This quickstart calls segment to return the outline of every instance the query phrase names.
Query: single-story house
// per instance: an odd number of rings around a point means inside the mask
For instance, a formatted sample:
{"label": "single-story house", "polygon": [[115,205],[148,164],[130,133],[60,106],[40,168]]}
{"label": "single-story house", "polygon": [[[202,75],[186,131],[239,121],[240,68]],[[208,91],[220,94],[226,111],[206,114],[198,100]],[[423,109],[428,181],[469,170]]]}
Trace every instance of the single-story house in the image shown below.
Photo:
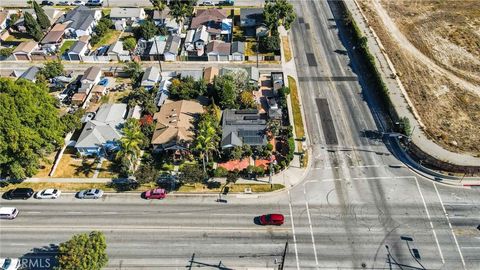
{"label": "single-story house", "polygon": [[[134,27],[139,25],[140,22],[144,20],[147,17],[143,8],[127,8],[119,7],[117,8],[112,8],[109,16],[112,20],[114,22],[115,26],[117,26],[116,22],[118,21],[122,21],[126,23],[126,25],[130,25]],[[121,29],[115,29],[120,31],[125,29],[123,28],[119,28]]]}
{"label": "single-story house", "polygon": [[243,27],[255,27],[260,25],[264,21],[263,16],[263,8],[242,8],[240,11],[240,26]]}
{"label": "single-story house", "polygon": [[109,56],[111,60],[116,61],[120,61],[122,56],[129,56],[129,51],[125,50],[124,49],[123,45],[123,41],[116,41],[114,44],[110,45],[107,51],[107,55]]}
{"label": "single-story house", "polygon": [[203,24],[196,29],[193,39],[193,42],[196,50],[201,50],[203,53],[204,47],[208,42],[209,40],[209,35],[207,31],[207,29]]}
{"label": "single-story house", "polygon": [[58,20],[59,23],[68,23],[68,27],[66,29],[66,35],[72,37],[77,38],[81,36],[87,35],[91,35],[93,32],[94,27],[95,27],[102,16],[101,10],[97,9],[92,9],[88,7],[84,6],[79,6],[74,9],[70,11]]}
{"label": "single-story house", "polygon": [[162,56],[164,53],[166,45],[167,44],[165,39],[162,37],[155,37],[153,42],[152,43],[149,51],[148,54],[149,55],[151,60],[158,60],[160,57],[160,60],[164,60],[162,58]]}
{"label": "single-story house", "polygon": [[25,72],[20,75],[19,79],[25,79],[35,83],[36,81],[36,76],[37,74],[40,70],[41,69],[35,66],[30,66]]}
{"label": "single-story house", "polygon": [[63,41],[63,37],[66,27],[67,29],[67,24],[63,24],[59,23],[54,25],[41,41],[40,44],[45,45],[47,44],[54,45],[58,46]]}
{"label": "single-story house", "polygon": [[204,69],[204,78],[207,83],[213,83],[214,78],[219,75],[219,69],[216,67],[208,67]]}
{"label": "single-story house", "polygon": [[271,80],[274,94],[277,95],[279,89],[280,89],[285,86],[283,72],[271,72]]}
{"label": "single-story house", "polygon": [[240,41],[234,41],[236,42],[232,42],[231,48],[231,52],[232,58],[231,60],[236,61],[244,61],[245,59],[245,43]]}
{"label": "single-story house", "polygon": [[91,66],[93,67],[90,67],[86,70],[85,71],[81,79],[81,83],[83,84],[88,83],[96,84],[100,81],[101,73],[102,75],[101,68],[96,66]]}
{"label": "single-story house", "polygon": [[142,77],[141,82],[141,86],[147,89],[151,89],[152,88],[156,85],[160,78],[160,74],[159,69],[155,66],[151,66],[146,69]]}
{"label": "single-story house", "polygon": [[170,9],[167,5],[162,11],[155,9],[153,15],[153,19],[154,23],[158,26],[164,25],[165,24],[165,20],[170,17],[169,12],[170,14]]}
{"label": "single-story house", "polygon": [[32,40],[28,41],[26,41],[21,43],[17,46],[13,52],[13,54],[16,60],[21,60],[30,61],[32,52],[39,49],[38,43]]}
{"label": "single-story house", "polygon": [[190,29],[196,29],[200,26],[203,25],[207,27],[207,31],[211,37],[211,39],[219,39],[223,35],[230,35],[232,30],[232,19],[228,18],[227,13],[225,9],[215,9],[199,9],[196,14],[191,21]]}
{"label": "single-story house", "polygon": [[259,111],[255,109],[249,110],[224,110],[222,116],[222,131],[221,148],[229,148],[237,146],[241,147],[245,144],[252,146],[260,146],[268,144],[265,132],[266,126],[266,120],[260,118]]}
{"label": "single-story house", "polygon": [[180,78],[192,77],[195,81],[199,81],[203,79],[203,71],[201,70],[183,70],[179,72],[180,74]]}
{"label": "single-story house", "polygon": [[80,61],[82,60],[82,56],[85,56],[87,51],[91,48],[90,47],[89,43],[81,40],[77,40],[68,51],[67,54],[69,60],[72,61]]}
{"label": "single-story house", "polygon": [[252,67],[241,68],[243,67],[225,67],[221,68],[219,73],[223,76],[223,75],[230,74],[233,76],[241,76],[239,75],[245,76],[249,83],[254,84],[252,85],[257,85],[259,81],[259,77],[260,77],[258,69],[256,67],[250,66]]}
{"label": "single-story house", "polygon": [[0,14],[0,31],[5,30],[7,27],[7,22],[9,18],[9,13],[6,11],[1,11]]}
{"label": "single-story house", "polygon": [[191,29],[189,30],[187,30],[186,37],[184,41],[184,47],[185,51],[190,52],[191,52],[195,51],[194,38],[196,31],[197,30]]}
{"label": "single-story house", "polygon": [[162,78],[161,83],[160,81],[159,91],[158,91],[155,99],[156,101],[157,106],[160,107],[167,101],[170,96],[170,93],[168,89],[170,87],[171,83],[170,78]]}
{"label": "single-story house", "polygon": [[121,129],[128,115],[127,104],[102,104],[98,110],[94,118],[86,123],[75,145],[75,147],[81,155],[94,156],[102,155],[109,150],[118,150],[120,146],[118,141],[122,136]]}
{"label": "single-story house", "polygon": [[[60,17],[61,17],[65,14],[62,10],[52,7],[44,6],[42,7],[46,16],[47,16],[49,21],[51,25],[54,25]],[[26,12],[30,13],[36,20],[36,14],[34,8],[29,8],[31,9],[23,9],[21,10],[22,16],[16,23],[16,24],[21,23],[23,26],[24,20],[23,15]]]}
{"label": "single-story house", "polygon": [[226,43],[218,40],[214,40],[210,42],[209,42],[206,47],[206,53],[208,57],[208,61],[229,61],[230,53],[231,49],[231,45],[230,43]]}
{"label": "single-story house", "polygon": [[251,66],[244,69],[247,71],[249,80],[249,83],[256,85],[258,85],[260,78],[260,74],[258,68],[254,66]]}
{"label": "single-story house", "polygon": [[201,104],[196,101],[182,100],[181,101],[167,102],[162,105],[159,112],[154,115],[154,119],[156,122],[154,131],[151,142],[155,150],[183,150],[188,149],[188,146],[193,140],[194,133],[193,128],[193,123],[196,117],[202,113],[203,113],[203,108]]}
{"label": "single-story house", "polygon": [[183,26],[183,22],[177,23],[176,20],[169,15],[170,9],[167,7],[162,11],[155,10],[153,16],[154,23],[158,26],[162,26],[165,27],[170,34],[180,34],[181,30]]}
{"label": "single-story house", "polygon": [[176,61],[176,57],[177,57],[181,42],[181,37],[176,35],[170,35],[167,39],[165,48],[164,53],[164,57],[165,61]]}
{"label": "single-story house", "polygon": [[268,107],[269,105],[268,112],[268,116],[270,119],[277,120],[281,120],[282,118],[282,112],[281,108],[279,108],[278,104],[275,98],[269,98],[268,101]]}

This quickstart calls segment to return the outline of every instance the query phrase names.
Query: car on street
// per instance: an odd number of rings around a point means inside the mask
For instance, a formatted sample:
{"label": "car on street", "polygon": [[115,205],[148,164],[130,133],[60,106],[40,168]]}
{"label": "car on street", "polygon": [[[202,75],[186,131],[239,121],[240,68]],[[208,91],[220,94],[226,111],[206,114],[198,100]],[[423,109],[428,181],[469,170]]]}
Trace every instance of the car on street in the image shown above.
{"label": "car on street", "polygon": [[18,210],[16,208],[12,207],[1,207],[0,210],[0,219],[15,219],[18,214]]}
{"label": "car on street", "polygon": [[283,224],[284,222],[284,216],[281,214],[268,214],[260,216],[259,220],[261,225],[276,225],[278,226]]}
{"label": "car on street", "polygon": [[60,198],[61,191],[57,189],[45,189],[40,191],[35,194],[35,198],[40,199],[57,199],[59,196]]}
{"label": "car on street", "polygon": [[74,1],[73,1],[71,5],[79,6],[87,4],[83,1],[77,0],[76,0]]}
{"label": "car on street", "polygon": [[15,188],[17,189],[12,189],[8,191],[4,194],[5,198],[10,200],[15,199],[23,199],[25,200],[30,198],[34,194],[34,190],[30,188]]}
{"label": "car on street", "polygon": [[103,0],[88,0],[86,3],[87,6],[102,6],[103,2]]}
{"label": "car on street", "polygon": [[77,198],[82,199],[98,199],[102,197],[104,192],[102,190],[98,189],[89,189],[87,190],[83,190],[77,193]]}
{"label": "car on street", "polygon": [[57,4],[57,5],[62,6],[66,6],[70,5],[69,1],[59,1]]}
{"label": "car on street", "polygon": [[214,5],[213,1],[206,0],[204,1],[199,5],[206,6],[215,6],[215,3]]}
{"label": "car on street", "polygon": [[1,270],[15,270],[20,269],[21,264],[19,259],[17,258],[0,258],[0,262]]}
{"label": "car on street", "polygon": [[43,1],[42,0],[41,5],[52,6],[54,5],[54,2],[52,1]]}
{"label": "car on street", "polygon": [[156,189],[152,189],[145,192],[145,198],[148,199],[163,199],[166,197],[166,193],[165,189],[159,188],[154,188]]}

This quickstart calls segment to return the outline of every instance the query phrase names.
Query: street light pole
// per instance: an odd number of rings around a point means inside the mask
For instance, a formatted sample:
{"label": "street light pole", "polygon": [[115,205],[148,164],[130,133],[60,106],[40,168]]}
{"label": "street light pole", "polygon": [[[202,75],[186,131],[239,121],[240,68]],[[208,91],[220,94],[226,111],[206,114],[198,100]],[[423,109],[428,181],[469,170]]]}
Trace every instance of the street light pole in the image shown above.
{"label": "street light pole", "polygon": [[157,39],[154,37],[155,48],[156,50],[158,62],[160,70],[160,74],[161,73],[163,72],[161,64],[160,55],[158,49],[157,43]]}

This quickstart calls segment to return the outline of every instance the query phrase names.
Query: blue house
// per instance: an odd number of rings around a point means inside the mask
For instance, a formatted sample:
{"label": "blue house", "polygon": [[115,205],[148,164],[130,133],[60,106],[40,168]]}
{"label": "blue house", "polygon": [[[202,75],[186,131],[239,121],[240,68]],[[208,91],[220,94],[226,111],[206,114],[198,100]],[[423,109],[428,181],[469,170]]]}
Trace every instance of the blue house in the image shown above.
{"label": "blue house", "polygon": [[122,137],[121,130],[128,114],[127,104],[103,104],[98,110],[94,118],[86,123],[75,145],[75,147],[81,155],[94,156],[103,155],[107,151],[114,151],[119,149],[119,145],[118,140]]}

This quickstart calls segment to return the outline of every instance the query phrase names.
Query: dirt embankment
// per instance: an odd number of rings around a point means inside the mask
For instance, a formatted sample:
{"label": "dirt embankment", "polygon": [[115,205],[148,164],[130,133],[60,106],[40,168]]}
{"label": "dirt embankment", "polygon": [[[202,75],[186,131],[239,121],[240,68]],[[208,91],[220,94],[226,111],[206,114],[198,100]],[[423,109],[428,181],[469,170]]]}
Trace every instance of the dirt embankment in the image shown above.
{"label": "dirt embankment", "polygon": [[[359,0],[361,6],[371,25],[383,43],[389,56],[394,64],[407,91],[426,128],[426,134],[438,143],[451,151],[469,153],[473,155],[480,155],[480,97],[477,92],[480,88],[480,31],[480,12],[478,8],[474,8],[473,2],[455,1],[385,1],[381,6],[393,20],[396,29],[385,27],[385,17],[381,18],[378,3],[373,0]],[[422,61],[422,57],[428,57],[428,61]],[[401,33],[394,33],[397,29]]]}

